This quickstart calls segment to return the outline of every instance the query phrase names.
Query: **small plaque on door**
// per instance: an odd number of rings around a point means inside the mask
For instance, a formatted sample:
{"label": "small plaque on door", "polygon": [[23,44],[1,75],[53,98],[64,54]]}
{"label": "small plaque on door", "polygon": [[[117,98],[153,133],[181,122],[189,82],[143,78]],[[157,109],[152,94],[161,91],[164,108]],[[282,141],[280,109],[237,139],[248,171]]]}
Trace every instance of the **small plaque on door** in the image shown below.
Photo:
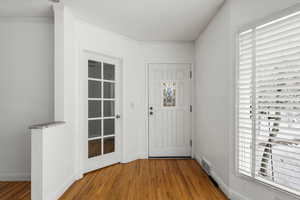
{"label": "small plaque on door", "polygon": [[163,106],[166,107],[172,107],[176,106],[176,83],[172,82],[164,82],[162,83],[163,89]]}

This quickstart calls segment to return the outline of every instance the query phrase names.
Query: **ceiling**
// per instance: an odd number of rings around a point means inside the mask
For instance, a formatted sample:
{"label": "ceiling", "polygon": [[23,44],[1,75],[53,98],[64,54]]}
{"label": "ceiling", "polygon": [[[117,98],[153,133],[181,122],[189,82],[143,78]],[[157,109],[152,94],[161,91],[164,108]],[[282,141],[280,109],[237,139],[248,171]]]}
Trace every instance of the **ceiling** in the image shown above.
{"label": "ceiling", "polygon": [[199,35],[199,34],[205,27],[211,18],[216,12],[219,6],[222,4],[223,0],[87,0],[65,0],[65,4],[69,5],[78,15],[104,28],[139,40],[160,40],[183,41],[188,41],[195,40]]}
{"label": "ceiling", "polygon": [[[191,41],[195,40],[217,11],[224,0],[61,0],[79,17],[101,27],[138,40],[169,41]],[[0,16],[52,16],[51,7],[51,3],[47,0],[0,0]]]}

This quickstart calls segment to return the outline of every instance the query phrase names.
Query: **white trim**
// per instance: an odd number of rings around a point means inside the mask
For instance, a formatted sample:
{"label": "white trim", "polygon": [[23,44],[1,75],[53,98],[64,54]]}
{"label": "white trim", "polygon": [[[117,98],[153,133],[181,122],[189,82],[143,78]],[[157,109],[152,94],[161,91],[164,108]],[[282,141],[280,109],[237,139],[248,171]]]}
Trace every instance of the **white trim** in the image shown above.
{"label": "white trim", "polygon": [[[233,73],[234,73],[233,77],[235,78],[234,81],[234,89],[233,96],[234,94],[233,103],[234,114],[233,118],[234,120],[232,125],[234,138],[233,143],[234,156],[235,156],[233,160],[234,160],[234,173],[237,177],[238,173],[238,162],[239,152],[237,147],[238,143],[239,132],[238,131],[239,103],[239,92],[238,87],[236,83],[238,82],[239,78],[239,56],[237,56],[239,52],[239,42],[238,40],[239,32],[236,32],[234,35],[235,38],[234,39],[235,44],[234,45],[234,57],[235,55],[234,63],[235,69],[234,67]],[[230,140],[229,143],[230,145]]]}
{"label": "white trim", "polygon": [[149,157],[149,113],[148,115],[149,109],[149,63],[151,62],[145,62],[145,76],[146,86],[145,90],[146,94],[146,103],[145,112],[146,118],[145,116],[146,122],[146,128],[145,132],[146,136],[145,135],[146,153],[145,155],[148,159]]}
{"label": "white trim", "polygon": [[230,196],[229,194],[230,200],[249,200],[251,199],[247,198],[234,190],[233,190],[229,188],[229,192]]}
{"label": "white trim", "polygon": [[[218,183],[219,187],[220,190],[228,197],[230,197],[230,189],[226,183],[225,185],[225,183],[219,175],[212,169],[211,168],[210,174],[214,180]],[[202,160],[201,157],[199,155],[195,154],[195,159],[202,168],[201,161]]]}
{"label": "white trim", "polygon": [[228,197],[230,197],[231,196],[230,191],[230,190],[227,184],[224,183],[224,182],[216,172],[212,170],[211,173],[211,175],[216,182],[218,183],[220,191],[221,189],[223,193]]}
{"label": "white trim", "polygon": [[192,76],[190,82],[191,80],[191,84],[190,88],[191,92],[190,91],[191,99],[192,111],[191,118],[192,116],[191,123],[191,136],[192,144],[191,153],[191,157],[193,158],[195,157],[196,147],[196,122],[195,124],[196,116],[196,94],[196,89],[195,84],[196,86],[195,71],[195,66],[194,62],[190,64],[191,68],[190,71],[191,69]]}
{"label": "white trim", "polygon": [[141,154],[137,152],[136,154],[126,155],[124,157],[121,161],[121,163],[129,163],[136,160],[141,159],[142,154],[141,156]]}
{"label": "white trim", "polygon": [[[211,170],[210,175],[212,176],[214,180],[218,183],[219,187],[220,190],[231,200],[249,200],[251,199],[247,198],[236,191],[231,189],[229,186],[229,184],[227,185],[219,175],[212,169]],[[200,156],[196,153],[195,155],[195,159],[201,167],[201,156]]]}
{"label": "white trim", "polygon": [[[111,83],[115,83],[118,81],[114,80],[107,80],[102,78],[102,79],[88,77],[87,79],[93,81],[102,82]],[[103,63],[105,63],[104,61]]]}
{"label": "white trim", "polygon": [[201,167],[201,156],[197,154],[195,154],[195,159],[198,163]]}
{"label": "white trim", "polygon": [[76,181],[77,177],[78,176],[74,175],[70,177],[66,182],[62,184],[60,188],[58,189],[57,190],[49,199],[49,200],[53,200],[58,199],[62,196],[71,185]]}
{"label": "white trim", "polygon": [[287,190],[281,189],[281,188],[267,182],[265,182],[255,178],[241,174],[237,174],[236,177],[239,178],[240,178],[249,182],[256,184],[265,188],[269,191],[273,191],[280,192],[282,194],[284,194],[290,197],[299,199],[299,196],[296,194]]}
{"label": "white trim", "polygon": [[31,179],[31,175],[30,173],[22,172],[24,173],[20,172],[0,172],[0,181],[30,181]]}

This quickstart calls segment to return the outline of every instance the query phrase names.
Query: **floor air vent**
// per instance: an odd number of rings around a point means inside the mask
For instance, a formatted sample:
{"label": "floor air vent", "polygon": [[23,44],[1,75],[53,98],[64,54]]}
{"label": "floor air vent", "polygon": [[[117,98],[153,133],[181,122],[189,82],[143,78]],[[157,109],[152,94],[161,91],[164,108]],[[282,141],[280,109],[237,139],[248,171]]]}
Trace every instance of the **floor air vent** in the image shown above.
{"label": "floor air vent", "polygon": [[210,165],[211,166],[209,162],[204,158],[201,160],[201,165],[203,169],[207,174],[209,178],[215,186],[215,187],[219,188],[219,185],[218,184],[211,175],[211,169]]}
{"label": "floor air vent", "polygon": [[209,162],[205,160],[207,159],[202,159],[201,161],[201,165],[205,172],[209,175],[210,175],[210,169],[211,171],[210,164],[208,163]]}

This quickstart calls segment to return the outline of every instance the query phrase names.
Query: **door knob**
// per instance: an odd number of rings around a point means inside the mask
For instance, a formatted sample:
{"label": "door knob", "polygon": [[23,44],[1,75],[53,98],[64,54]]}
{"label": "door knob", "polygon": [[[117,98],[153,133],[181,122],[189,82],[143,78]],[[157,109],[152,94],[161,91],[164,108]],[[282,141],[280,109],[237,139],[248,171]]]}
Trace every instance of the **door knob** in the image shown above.
{"label": "door knob", "polygon": [[116,119],[120,119],[121,118],[120,114],[117,114],[116,117]]}
{"label": "door knob", "polygon": [[153,115],[153,112],[151,111],[148,113],[151,115]]}

